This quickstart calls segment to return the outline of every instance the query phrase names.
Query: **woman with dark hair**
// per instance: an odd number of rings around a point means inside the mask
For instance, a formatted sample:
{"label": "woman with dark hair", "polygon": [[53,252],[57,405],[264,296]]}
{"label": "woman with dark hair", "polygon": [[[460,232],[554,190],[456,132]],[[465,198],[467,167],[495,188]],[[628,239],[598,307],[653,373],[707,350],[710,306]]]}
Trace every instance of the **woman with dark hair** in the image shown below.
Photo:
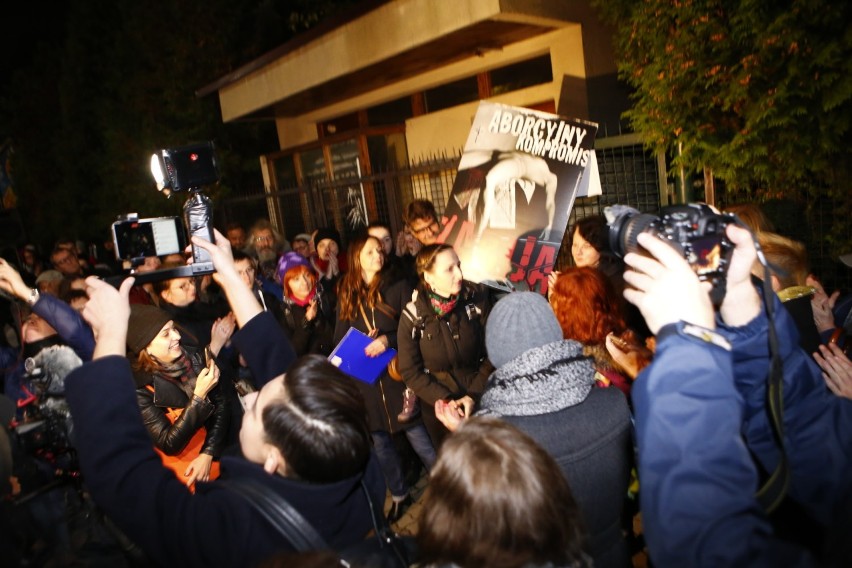
{"label": "woman with dark hair", "polygon": [[[396,348],[399,316],[406,298],[410,296],[411,290],[405,279],[390,283],[384,282],[380,275],[385,259],[378,239],[362,233],[351,242],[348,249],[348,271],[343,274],[338,286],[337,320],[333,343],[338,344],[351,326],[375,339],[364,349],[367,356],[378,356],[389,348]],[[403,432],[426,468],[430,470],[435,460],[435,451],[428,433],[420,420],[402,416],[404,409],[405,386],[400,382],[392,380],[385,371],[375,383],[370,384],[354,379],[365,400],[373,444],[394,502],[388,515],[389,522],[396,522],[411,504],[410,489],[404,478],[401,461],[391,436],[394,432]]]}
{"label": "woman with dark hair", "polygon": [[551,456],[532,439],[513,426],[498,419],[474,417],[468,420],[444,443],[432,474],[417,536],[417,540],[423,566],[487,566],[491,568],[513,568],[538,566],[576,567],[589,565],[589,559],[582,553],[583,539],[582,520],[571,491],[560,469]]}
{"label": "woman with dark hair", "polygon": [[320,283],[317,275],[306,258],[293,250],[284,254],[278,262],[277,277],[282,286],[283,294],[281,306],[282,316],[280,320],[298,356],[313,353],[328,355],[333,348],[332,337],[334,329],[334,313],[324,288]]}
{"label": "woman with dark hair", "polygon": [[464,280],[458,257],[453,247],[447,244],[432,244],[424,247],[417,256],[418,285],[405,308],[399,325],[399,370],[406,384],[424,402],[422,410],[424,423],[438,446],[448,430],[435,418],[434,407],[437,400],[450,400],[454,409],[468,417],[472,414],[475,400],[482,391],[493,368],[486,357],[485,338],[485,324],[491,305],[490,296],[484,286]]}
{"label": "woman with dark hair", "polygon": [[[613,253],[609,243],[609,227],[603,215],[593,215],[578,220],[571,228],[569,234],[569,241],[574,266],[595,268],[603,274],[610,282],[620,311],[628,326],[636,332],[643,340],[651,335],[641,314],[636,307],[624,300],[623,293],[625,285],[623,277],[624,269],[624,262]],[[551,275],[550,285],[559,273],[555,271]]]}
{"label": "woman with dark hair", "polygon": [[624,371],[613,359],[607,349],[607,335],[612,334],[630,344],[638,344],[635,334],[629,330],[619,309],[619,303],[610,283],[599,271],[589,267],[573,267],[560,274],[551,285],[549,292],[549,301],[563,331],[564,338],[574,340],[582,344],[584,354],[594,357],[598,386],[616,386],[629,397],[630,383]]}
{"label": "woman with dark hair", "polygon": [[131,307],[127,336],[127,344],[137,390],[136,394],[143,421],[165,464],[191,487],[196,481],[207,481],[218,476],[218,464],[214,464],[214,459],[218,460],[226,444],[231,414],[222,388],[218,387],[220,370],[214,359],[234,330],[232,319],[223,322],[215,328],[208,352],[181,345],[181,337],[169,313],[153,306],[135,304]]}

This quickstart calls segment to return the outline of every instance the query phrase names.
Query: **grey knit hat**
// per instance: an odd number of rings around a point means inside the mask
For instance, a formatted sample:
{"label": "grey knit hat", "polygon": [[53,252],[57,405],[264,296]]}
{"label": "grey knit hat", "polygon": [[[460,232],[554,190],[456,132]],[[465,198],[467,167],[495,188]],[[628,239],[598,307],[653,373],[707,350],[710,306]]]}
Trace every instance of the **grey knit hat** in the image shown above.
{"label": "grey knit hat", "polygon": [[486,328],[486,346],[489,359],[495,367],[499,368],[529,349],[542,346],[563,339],[562,330],[551,307],[545,298],[538,293],[525,291],[509,293],[497,302],[488,317]]}

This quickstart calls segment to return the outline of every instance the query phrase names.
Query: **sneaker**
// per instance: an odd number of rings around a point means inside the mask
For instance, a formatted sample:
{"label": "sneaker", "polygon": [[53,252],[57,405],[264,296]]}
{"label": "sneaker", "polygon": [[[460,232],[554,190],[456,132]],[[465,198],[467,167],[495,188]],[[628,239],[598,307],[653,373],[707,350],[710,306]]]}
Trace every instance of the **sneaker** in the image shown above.
{"label": "sneaker", "polygon": [[398,414],[397,418],[399,423],[407,423],[419,416],[420,412],[420,407],[418,398],[412,389],[406,388],[404,392],[403,408],[401,413]]}

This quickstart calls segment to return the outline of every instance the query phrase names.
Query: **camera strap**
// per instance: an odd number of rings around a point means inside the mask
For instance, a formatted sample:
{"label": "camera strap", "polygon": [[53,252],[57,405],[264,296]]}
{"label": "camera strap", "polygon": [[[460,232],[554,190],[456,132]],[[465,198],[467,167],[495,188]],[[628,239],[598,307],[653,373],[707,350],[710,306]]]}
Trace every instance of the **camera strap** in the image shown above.
{"label": "camera strap", "polygon": [[775,322],[775,312],[774,291],[772,290],[769,266],[756,239],[754,239],[759,260],[764,267],[763,292],[763,299],[766,310],[768,322],[768,333],[770,356],[770,369],[767,381],[767,411],[775,440],[780,452],[780,458],[776,467],[762,486],[757,490],[756,497],[765,511],[769,514],[778,507],[785,497],[789,484],[790,472],[784,442],[783,411],[783,367],[779,351],[779,344]]}

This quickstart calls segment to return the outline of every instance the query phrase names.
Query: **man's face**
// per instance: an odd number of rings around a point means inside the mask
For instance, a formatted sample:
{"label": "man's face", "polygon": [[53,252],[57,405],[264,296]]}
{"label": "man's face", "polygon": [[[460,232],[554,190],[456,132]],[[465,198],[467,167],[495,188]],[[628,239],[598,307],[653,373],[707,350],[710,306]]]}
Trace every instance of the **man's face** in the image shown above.
{"label": "man's face", "polygon": [[73,276],[81,273],[81,267],[75,254],[67,249],[61,249],[52,256],[52,262],[57,270],[65,276]]}
{"label": "man's face", "polygon": [[303,240],[299,239],[292,242],[292,249],[299,254],[307,258],[310,254],[308,241]]}
{"label": "man's face", "polygon": [[255,248],[258,252],[266,250],[272,251],[274,248],[275,241],[273,233],[270,229],[261,229],[255,233],[255,242],[254,244]]}
{"label": "man's face", "polygon": [[24,321],[22,325],[22,338],[24,344],[32,343],[53,335],[57,333],[55,329],[43,319],[35,313],[31,313]]}
{"label": "man's face", "polygon": [[437,238],[441,231],[441,226],[437,219],[433,218],[426,218],[424,219],[416,219],[411,222],[409,226],[410,231],[420,243],[425,246],[437,243]]}
{"label": "man's face", "polygon": [[256,271],[252,263],[249,259],[243,259],[234,262],[234,264],[238,274],[243,282],[250,288],[254,287]]}
{"label": "man's face", "polygon": [[232,249],[237,250],[243,249],[245,245],[246,236],[245,231],[241,228],[237,228],[228,230],[226,236],[231,245]]}

